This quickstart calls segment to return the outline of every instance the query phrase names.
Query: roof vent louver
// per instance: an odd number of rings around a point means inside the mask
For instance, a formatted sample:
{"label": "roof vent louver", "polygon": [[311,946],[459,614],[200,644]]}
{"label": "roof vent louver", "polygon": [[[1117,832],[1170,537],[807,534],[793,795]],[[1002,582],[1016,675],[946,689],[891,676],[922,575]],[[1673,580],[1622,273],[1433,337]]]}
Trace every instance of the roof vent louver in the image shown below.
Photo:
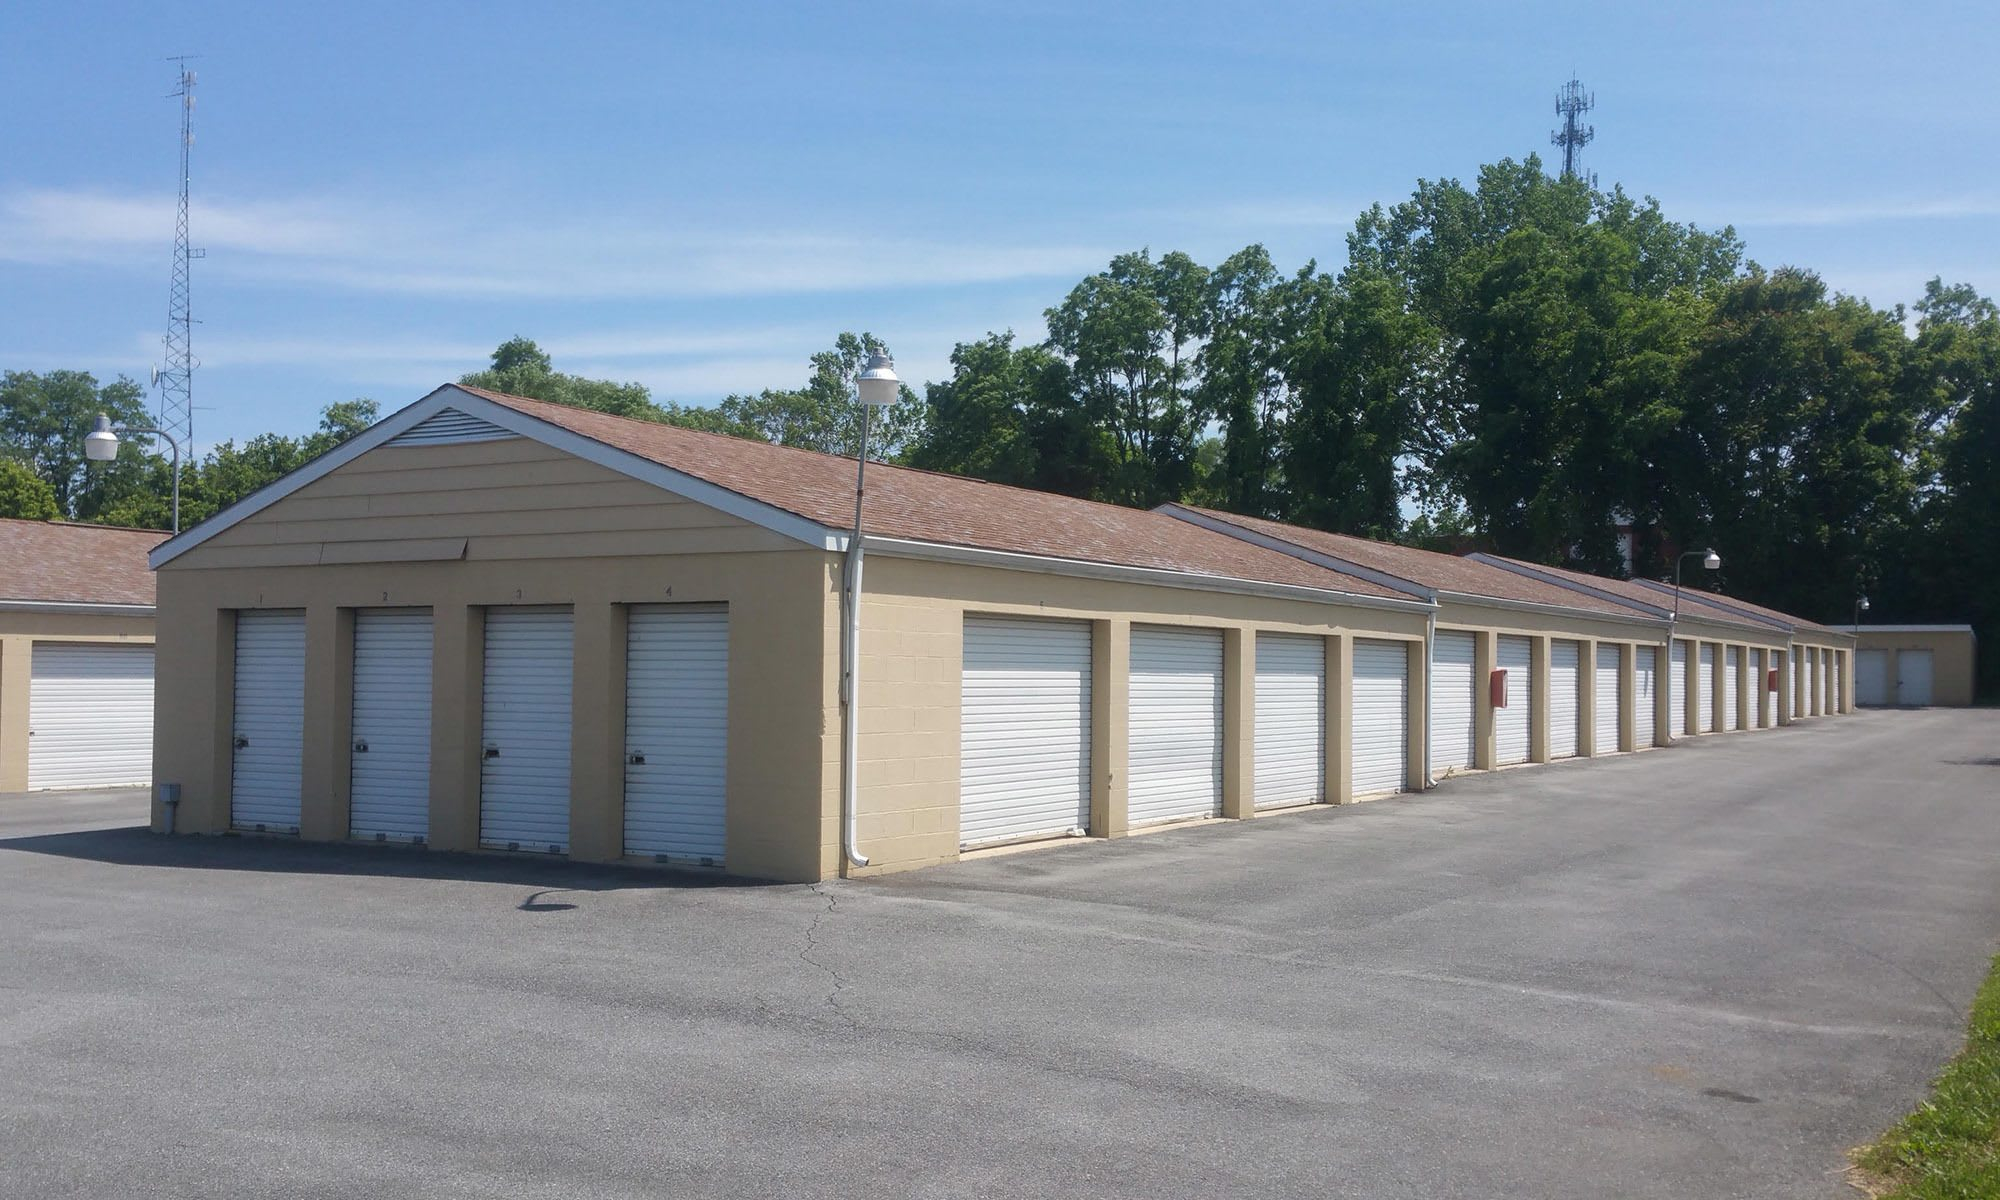
{"label": "roof vent louver", "polygon": [[514,438],[520,435],[493,423],[452,408],[445,408],[385,443],[392,446],[432,445],[481,442]]}

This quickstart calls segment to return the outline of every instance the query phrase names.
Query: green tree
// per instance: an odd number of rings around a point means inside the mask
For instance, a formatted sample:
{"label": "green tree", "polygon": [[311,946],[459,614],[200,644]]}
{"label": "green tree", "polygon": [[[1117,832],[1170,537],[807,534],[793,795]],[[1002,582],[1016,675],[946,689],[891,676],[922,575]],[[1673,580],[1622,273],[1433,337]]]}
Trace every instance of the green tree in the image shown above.
{"label": "green tree", "polygon": [[1357,269],[1346,272],[1338,286],[1319,286],[1309,320],[1290,346],[1286,368],[1296,393],[1293,413],[1283,432],[1286,519],[1319,528],[1376,537],[1394,537],[1401,524],[1404,467],[1420,445],[1419,417],[1424,408],[1423,389],[1436,379],[1440,351],[1433,326],[1404,306],[1395,283],[1380,273]]}
{"label": "green tree", "polygon": [[40,520],[54,520],[61,516],[54,492],[47,482],[25,464],[9,458],[0,458],[0,517]]}
{"label": "green tree", "polygon": [[101,510],[141,483],[144,470],[140,455],[120,455],[118,462],[106,468],[90,468],[83,453],[83,440],[101,412],[117,426],[150,425],[139,387],[124,376],[102,386],[88,371],[58,370],[44,373],[10,371],[0,376],[0,454],[28,465],[49,487],[64,518],[94,520]]}
{"label": "green tree", "polygon": [[1110,433],[1114,452],[1112,471],[1102,491],[1106,498],[1143,507],[1184,496],[1196,479],[1195,448],[1202,425],[1185,385],[1194,341],[1205,334],[1199,298],[1205,288],[1205,274],[1183,255],[1171,254],[1158,265],[1143,251],[1114,257],[1107,270],[1081,281],[1059,305],[1046,311],[1050,346],[1067,360],[1076,397],[1093,425]]}
{"label": "green tree", "polygon": [[[851,456],[859,444],[861,414],[853,383],[871,352],[889,353],[886,345],[869,333],[842,332],[831,349],[812,355],[807,383],[798,389],[767,389],[755,395],[730,395],[716,407],[722,423],[719,430],[783,445]],[[920,440],[925,414],[923,400],[905,383],[898,403],[870,416],[870,455],[877,458],[896,458]]]}
{"label": "green tree", "polygon": [[488,368],[462,376],[460,383],[512,395],[641,419],[662,420],[667,414],[652,402],[648,390],[639,383],[591,379],[555,371],[550,357],[531,340],[517,336],[497,346]]}
{"label": "green tree", "polygon": [[1100,436],[1072,395],[1068,363],[1043,346],[1016,347],[1011,332],[957,345],[952,352],[952,378],[926,386],[926,414],[921,438],[909,448],[908,465],[1075,496],[1097,499],[1099,486],[1112,463],[1107,439]]}

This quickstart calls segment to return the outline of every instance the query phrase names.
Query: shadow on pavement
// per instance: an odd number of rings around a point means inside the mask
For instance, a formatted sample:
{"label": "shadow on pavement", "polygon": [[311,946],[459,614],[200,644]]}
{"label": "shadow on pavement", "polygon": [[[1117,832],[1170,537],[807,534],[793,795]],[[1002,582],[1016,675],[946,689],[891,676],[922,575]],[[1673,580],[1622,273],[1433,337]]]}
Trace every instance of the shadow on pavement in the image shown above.
{"label": "shadow on pavement", "polygon": [[[702,870],[657,866],[573,862],[557,857],[439,851],[407,846],[306,842],[261,836],[156,834],[144,825],[0,838],[0,849],[104,863],[109,865],[492,882],[540,888],[545,892],[784,886]],[[559,911],[573,906],[543,899],[540,891],[519,906],[525,911]]]}

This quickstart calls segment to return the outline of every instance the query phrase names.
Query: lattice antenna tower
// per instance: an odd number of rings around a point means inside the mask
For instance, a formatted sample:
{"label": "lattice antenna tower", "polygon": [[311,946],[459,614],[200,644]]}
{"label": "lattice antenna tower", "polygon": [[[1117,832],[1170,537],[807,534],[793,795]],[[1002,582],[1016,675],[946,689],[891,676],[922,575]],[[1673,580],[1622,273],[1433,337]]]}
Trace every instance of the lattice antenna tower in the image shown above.
{"label": "lattice antenna tower", "polygon": [[205,257],[205,251],[189,245],[192,128],[196,75],[187,65],[195,56],[179,56],[169,59],[178,66],[177,88],[167,96],[181,99],[179,159],[180,173],[167,332],[164,337],[164,361],[153,377],[159,396],[158,424],[162,430],[191,449],[193,436],[192,373],[198,365],[191,348],[191,324],[190,261]]}
{"label": "lattice antenna tower", "polygon": [[1595,126],[1582,124],[1582,116],[1595,108],[1595,93],[1587,92],[1574,76],[1558,92],[1555,111],[1563,120],[1562,128],[1552,132],[1551,142],[1562,149],[1562,179],[1582,178],[1594,188],[1597,184],[1595,175],[1582,175],[1580,161],[1582,148],[1595,138]]}

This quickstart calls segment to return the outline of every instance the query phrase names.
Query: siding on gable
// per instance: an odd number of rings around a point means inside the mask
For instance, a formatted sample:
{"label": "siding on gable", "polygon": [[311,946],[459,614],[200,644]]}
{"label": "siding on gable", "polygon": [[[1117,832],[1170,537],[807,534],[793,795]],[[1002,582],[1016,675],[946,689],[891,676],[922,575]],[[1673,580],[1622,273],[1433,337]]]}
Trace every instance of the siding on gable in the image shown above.
{"label": "siding on gable", "polygon": [[382,561],[497,560],[793,550],[797,544],[777,534],[525,438],[465,444],[379,447],[216,536],[171,565],[192,568]]}

